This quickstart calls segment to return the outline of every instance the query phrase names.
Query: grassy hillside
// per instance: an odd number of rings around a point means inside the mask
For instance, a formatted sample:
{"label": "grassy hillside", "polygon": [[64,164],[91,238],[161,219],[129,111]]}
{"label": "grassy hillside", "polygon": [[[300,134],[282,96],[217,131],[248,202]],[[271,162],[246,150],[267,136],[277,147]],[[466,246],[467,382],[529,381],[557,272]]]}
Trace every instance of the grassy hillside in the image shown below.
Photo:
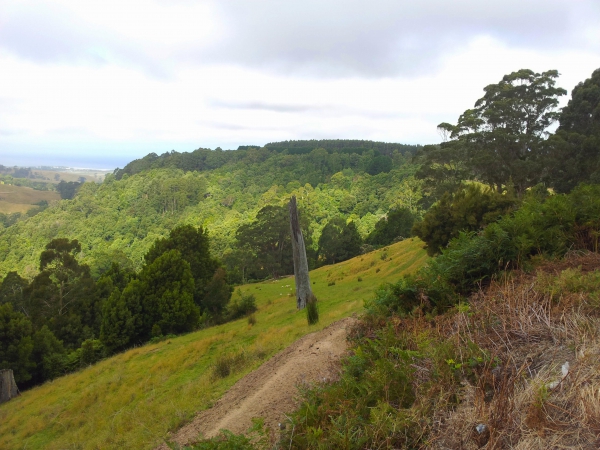
{"label": "grassy hillside", "polygon": [[[255,294],[257,301],[256,323],[251,325],[244,319],[158,343],[136,348],[99,363],[85,370],[61,378],[26,392],[20,397],[0,406],[0,449],[28,448],[65,449],[151,448],[173,430],[192,418],[196,411],[207,408],[241,377],[300,337],[362,310],[363,300],[370,298],[381,283],[397,281],[402,274],[413,272],[425,263],[426,257],[421,240],[410,239],[333,266],[326,266],[310,273],[314,291],[320,302],[321,321],[317,326],[307,327],[304,313],[295,311],[294,277],[242,286],[241,291]],[[214,378],[213,371],[215,360],[226,355],[238,361],[233,374],[224,378]]]}
{"label": "grassy hillside", "polygon": [[0,184],[0,213],[10,214],[12,213],[19,212],[24,213],[31,208],[37,203],[41,201],[46,201],[49,203],[60,200],[60,195],[54,191],[45,191],[35,190],[29,187],[17,186],[5,184]]}

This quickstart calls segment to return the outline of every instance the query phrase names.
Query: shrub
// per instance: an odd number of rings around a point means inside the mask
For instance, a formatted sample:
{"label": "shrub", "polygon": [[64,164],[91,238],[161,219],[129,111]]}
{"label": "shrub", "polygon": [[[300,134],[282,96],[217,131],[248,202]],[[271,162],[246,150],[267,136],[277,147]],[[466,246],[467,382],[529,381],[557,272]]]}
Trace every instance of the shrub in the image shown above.
{"label": "shrub", "polygon": [[509,212],[515,205],[517,200],[510,192],[502,194],[489,188],[478,185],[468,185],[454,194],[445,193],[437,204],[431,207],[421,222],[415,223],[412,229],[412,233],[417,236],[427,244],[427,251],[430,256],[440,253],[448,244],[450,240],[457,237],[461,231],[476,231],[488,224],[493,222]]}
{"label": "shrub", "polygon": [[237,297],[232,300],[228,306],[226,317],[226,320],[231,321],[251,314],[257,311],[256,300],[254,295],[249,293],[245,294],[239,289],[236,291]]}
{"label": "shrub", "polygon": [[306,305],[306,313],[308,325],[313,325],[319,322],[319,310],[317,300],[317,298],[313,295]]}

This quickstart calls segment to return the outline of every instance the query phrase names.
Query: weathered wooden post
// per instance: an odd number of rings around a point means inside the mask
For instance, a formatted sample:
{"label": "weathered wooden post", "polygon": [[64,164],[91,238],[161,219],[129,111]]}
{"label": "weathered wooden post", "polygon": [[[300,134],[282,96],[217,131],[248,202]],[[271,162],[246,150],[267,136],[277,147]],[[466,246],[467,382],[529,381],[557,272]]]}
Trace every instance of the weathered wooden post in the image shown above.
{"label": "weathered wooden post", "polygon": [[19,392],[16,383],[14,379],[13,371],[9,369],[0,370],[0,404],[8,401],[14,397],[18,396]]}
{"label": "weathered wooden post", "polygon": [[312,301],[314,296],[311,289],[306,251],[304,242],[299,222],[296,199],[296,197],[292,196],[289,203],[290,222],[292,242],[294,271],[296,287],[297,309],[305,309],[307,302]]}

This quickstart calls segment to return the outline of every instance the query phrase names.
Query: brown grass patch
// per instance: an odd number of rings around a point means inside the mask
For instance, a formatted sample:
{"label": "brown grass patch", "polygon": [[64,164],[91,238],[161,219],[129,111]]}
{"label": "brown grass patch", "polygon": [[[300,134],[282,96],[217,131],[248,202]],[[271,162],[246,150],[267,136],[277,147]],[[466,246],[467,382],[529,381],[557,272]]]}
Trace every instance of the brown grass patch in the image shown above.
{"label": "brown grass patch", "polygon": [[[491,449],[516,449],[563,448],[596,449],[600,447],[600,329],[600,310],[594,303],[594,293],[576,287],[596,284],[599,274],[591,269],[600,267],[600,255],[572,255],[564,261],[544,264],[537,275],[516,274],[510,279],[494,283],[488,289],[473,296],[469,306],[456,307],[456,312],[439,318],[435,323],[439,333],[465,346],[474,343],[490,355],[489,363],[478,369],[476,380],[463,379],[458,406],[452,410],[438,410],[433,422],[430,448]],[[570,284],[561,282],[561,275],[566,269],[574,281]],[[479,424],[484,425],[487,435],[476,430]],[[566,374],[561,370],[567,361],[570,366]]]}

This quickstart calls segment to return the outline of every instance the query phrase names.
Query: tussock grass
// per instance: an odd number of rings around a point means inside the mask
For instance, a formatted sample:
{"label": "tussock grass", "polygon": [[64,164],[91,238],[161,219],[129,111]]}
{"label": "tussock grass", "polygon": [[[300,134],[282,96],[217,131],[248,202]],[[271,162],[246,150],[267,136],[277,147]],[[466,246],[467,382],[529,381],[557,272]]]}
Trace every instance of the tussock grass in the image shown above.
{"label": "tussock grass", "polygon": [[[242,286],[240,291],[256,296],[256,324],[249,326],[247,318],[130,350],[98,363],[82,371],[65,376],[26,392],[21,396],[0,406],[0,449],[62,449],[67,448],[90,449],[139,449],[152,448],[167,438],[169,434],[190,420],[197,411],[208,408],[236,381],[303,335],[319,330],[340,319],[362,311],[363,303],[381,283],[396,281],[401,275],[417,270],[427,259],[422,242],[416,239],[403,241],[388,248],[392,261],[382,261],[376,252],[332,266],[326,266],[311,272],[312,288],[320,303],[320,322],[308,327],[304,312],[296,311],[295,298],[286,295],[294,289],[293,277]],[[242,347],[248,357],[226,377],[214,377],[213,372],[219,355],[237,355]],[[363,279],[360,292],[353,291],[357,278],[348,274],[360,274]],[[335,279],[336,285],[328,286]]]}
{"label": "tussock grass", "polygon": [[[440,414],[440,426],[433,430],[432,442],[437,442],[436,448],[476,448],[478,434],[473,428],[480,423],[486,424],[489,430],[486,449],[514,448],[525,449],[552,448],[598,448],[600,428],[600,370],[597,362],[600,351],[600,313],[597,302],[600,271],[584,272],[577,266],[591,258],[596,260],[596,269],[600,269],[600,259],[597,254],[567,258],[570,268],[550,274],[541,271],[536,275],[519,275],[492,285],[486,292],[481,292],[473,298],[469,310],[458,313],[444,324],[457,339],[473,342],[494,356],[500,363],[496,368],[484,367],[476,383],[466,383],[459,406],[452,411]],[[567,361],[570,366],[564,377],[563,366]],[[555,265],[564,266],[564,261]]]}

